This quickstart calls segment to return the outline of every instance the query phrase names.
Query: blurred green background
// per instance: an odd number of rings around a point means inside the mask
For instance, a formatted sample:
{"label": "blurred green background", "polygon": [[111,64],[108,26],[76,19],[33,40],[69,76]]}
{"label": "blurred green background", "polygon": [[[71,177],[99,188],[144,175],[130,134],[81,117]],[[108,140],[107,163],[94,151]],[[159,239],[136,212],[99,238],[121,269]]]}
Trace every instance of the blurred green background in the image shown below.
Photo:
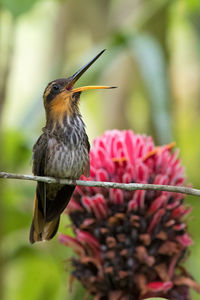
{"label": "blurred green background", "polygon": [[[10,172],[31,173],[31,151],[34,142],[39,135],[45,120],[42,98],[43,91],[48,82],[56,78],[69,76],[101,50],[107,48],[104,54],[78,82],[77,86],[84,84],[100,84],[117,85],[119,89],[107,91],[89,91],[81,96],[81,109],[91,143],[95,136],[102,134],[104,130],[114,128],[130,128],[139,133],[146,133],[153,136],[157,144],[161,144],[175,141],[180,149],[180,155],[185,166],[189,183],[196,187],[200,186],[199,172],[200,160],[200,0],[194,0],[84,0],[58,1],[54,0],[0,0],[0,160],[0,170]],[[44,300],[83,299],[83,289],[76,282],[70,295],[68,282],[70,266],[67,260],[72,254],[71,250],[60,245],[57,238],[48,243],[42,243],[31,246],[28,241],[29,229],[32,217],[32,208],[35,189],[35,182],[8,180],[0,180],[0,299],[11,300]],[[189,218],[189,229],[194,240],[186,265],[192,275],[200,282],[200,199],[193,197],[187,197],[187,203],[195,208]],[[63,215],[59,231],[68,232],[71,228],[65,228],[67,217]],[[194,293],[191,298],[197,300],[200,296]]]}

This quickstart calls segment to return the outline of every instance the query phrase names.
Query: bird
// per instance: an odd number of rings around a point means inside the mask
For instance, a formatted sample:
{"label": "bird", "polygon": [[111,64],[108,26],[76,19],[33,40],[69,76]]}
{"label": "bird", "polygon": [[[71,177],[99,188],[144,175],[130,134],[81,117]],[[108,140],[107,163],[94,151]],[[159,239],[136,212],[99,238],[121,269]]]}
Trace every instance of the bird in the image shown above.
{"label": "bird", "polygon": [[[103,53],[104,49],[85,65],[77,71],[74,75],[67,78],[62,78],[51,81],[44,90],[43,100],[46,116],[46,124],[33,147],[33,166],[32,171],[34,175],[41,176],[49,176],[59,178],[79,179],[81,175],[90,176],[90,164],[89,157],[90,145],[83,120],[79,108],[80,96],[83,91],[94,89],[109,89],[115,87],[109,86],[86,86],[74,88],[74,84],[86,71]],[[33,218],[31,226],[29,239],[31,244],[36,242],[49,240],[53,238],[57,232],[61,214],[64,210],[69,202],[75,188],[75,186],[66,185],[58,183],[49,184],[42,182],[37,182],[33,211]]]}

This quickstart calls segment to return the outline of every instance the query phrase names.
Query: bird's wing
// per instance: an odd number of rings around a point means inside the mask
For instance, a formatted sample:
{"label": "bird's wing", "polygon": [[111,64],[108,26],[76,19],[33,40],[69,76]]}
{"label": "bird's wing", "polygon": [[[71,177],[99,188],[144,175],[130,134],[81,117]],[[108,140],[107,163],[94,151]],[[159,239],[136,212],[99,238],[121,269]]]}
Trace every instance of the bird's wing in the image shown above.
{"label": "bird's wing", "polygon": [[[44,172],[46,164],[47,154],[47,139],[44,133],[38,139],[35,144],[33,148],[33,174],[39,176],[45,176]],[[41,212],[43,212],[44,217],[45,219],[46,211],[46,183],[42,182],[38,182],[37,185],[36,194],[38,203],[38,207]]]}
{"label": "bird's wing", "polygon": [[[48,212],[49,208],[48,207],[51,201],[49,202],[47,198],[46,184],[42,182],[37,183],[36,193],[34,201],[34,215],[30,231],[30,236],[29,238],[31,243],[38,241],[47,240],[51,239],[56,233],[59,225],[60,215],[52,212],[53,216],[52,215],[52,220],[49,220],[51,216],[49,218]],[[45,171],[46,165],[48,159],[47,150],[47,138],[44,134],[39,137],[33,148],[33,171],[34,175],[43,176],[45,175]],[[64,197],[61,198],[65,199]]]}
{"label": "bird's wing", "polygon": [[[37,211],[34,215],[36,216],[35,224],[39,223],[38,227],[40,228],[43,226],[40,226],[41,222],[39,217],[41,212],[43,217],[43,221],[50,222],[59,216],[66,207],[70,199],[75,188],[75,186],[66,185],[60,188],[57,192],[53,201],[48,198],[48,191],[51,187],[46,187],[46,184],[42,182],[38,182],[36,192],[36,197],[35,203],[38,205],[34,205]],[[49,152],[47,148],[48,146],[47,137],[42,134],[35,144],[33,148],[33,171],[34,175],[42,176],[46,175],[44,171],[49,157]],[[38,217],[39,220],[37,220],[37,215]]]}

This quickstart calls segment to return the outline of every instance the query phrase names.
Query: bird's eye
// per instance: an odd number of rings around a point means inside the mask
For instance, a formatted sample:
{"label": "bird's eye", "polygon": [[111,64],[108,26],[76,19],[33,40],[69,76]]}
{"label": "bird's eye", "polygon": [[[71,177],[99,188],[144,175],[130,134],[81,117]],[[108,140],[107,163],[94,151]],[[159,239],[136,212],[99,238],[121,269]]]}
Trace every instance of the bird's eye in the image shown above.
{"label": "bird's eye", "polygon": [[54,84],[52,87],[52,88],[54,91],[58,91],[59,89],[59,85],[58,84]]}

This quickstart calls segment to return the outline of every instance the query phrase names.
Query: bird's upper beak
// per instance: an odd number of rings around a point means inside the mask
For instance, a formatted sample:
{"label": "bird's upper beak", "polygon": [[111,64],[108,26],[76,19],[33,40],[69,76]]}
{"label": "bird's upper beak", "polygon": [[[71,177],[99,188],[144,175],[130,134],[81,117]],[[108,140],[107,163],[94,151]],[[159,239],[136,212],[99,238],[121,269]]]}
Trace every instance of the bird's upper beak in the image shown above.
{"label": "bird's upper beak", "polygon": [[116,87],[108,86],[86,86],[75,88],[73,88],[73,87],[76,82],[85,72],[103,53],[105,50],[105,49],[102,51],[97,55],[88,63],[77,71],[73,76],[71,76],[70,80],[67,85],[67,89],[72,91],[73,93],[80,92],[87,90],[94,89],[109,89],[114,88]]}

